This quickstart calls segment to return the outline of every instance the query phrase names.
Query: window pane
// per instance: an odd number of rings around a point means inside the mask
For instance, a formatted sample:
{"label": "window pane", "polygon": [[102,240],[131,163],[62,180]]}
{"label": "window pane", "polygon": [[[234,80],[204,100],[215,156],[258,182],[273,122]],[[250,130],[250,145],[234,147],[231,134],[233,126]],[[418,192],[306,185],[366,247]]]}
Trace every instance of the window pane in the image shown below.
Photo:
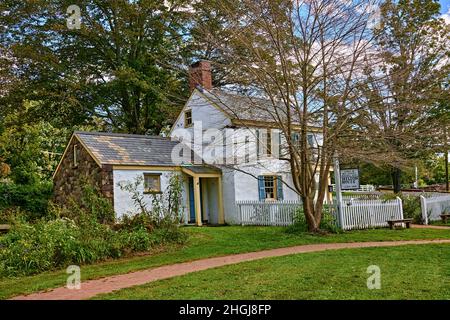
{"label": "window pane", "polygon": [[265,176],[264,179],[264,183],[265,189],[266,199],[275,199],[275,181],[273,176]]}
{"label": "window pane", "polygon": [[160,190],[160,176],[152,175],[145,175],[144,178],[144,185],[145,191],[154,191],[159,192]]}

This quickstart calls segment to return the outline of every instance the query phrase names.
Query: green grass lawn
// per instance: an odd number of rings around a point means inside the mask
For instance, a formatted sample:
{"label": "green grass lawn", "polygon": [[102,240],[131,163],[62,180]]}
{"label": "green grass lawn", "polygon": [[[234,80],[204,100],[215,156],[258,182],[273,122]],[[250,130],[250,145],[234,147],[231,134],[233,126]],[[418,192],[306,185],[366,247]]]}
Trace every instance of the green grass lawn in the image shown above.
{"label": "green grass lawn", "polygon": [[434,221],[430,223],[431,225],[444,226],[450,227],[450,221],[449,221],[446,223],[445,223],[442,221]]}
{"label": "green grass lawn", "polygon": [[[183,247],[167,247],[163,252],[155,252],[151,254],[124,259],[113,260],[92,265],[84,265],[81,269],[82,280],[93,279],[170,264],[210,257],[282,247],[314,243],[374,241],[425,239],[450,239],[450,230],[416,229],[393,230],[385,229],[345,232],[347,233],[321,236],[306,234],[286,234],[283,227],[249,227],[229,226],[227,227],[188,227],[184,228],[190,235],[188,242]],[[59,270],[36,275],[17,278],[0,278],[0,300],[16,295],[33,292],[65,285],[67,277],[65,270]]]}
{"label": "green grass lawn", "polygon": [[[350,249],[293,255],[274,258],[270,258],[212,269],[125,289],[109,294],[97,296],[96,299],[295,299],[450,299],[450,245],[413,245],[396,247],[380,248]],[[367,268],[371,265],[379,266],[381,274],[381,288],[369,290],[367,286],[368,273]]]}

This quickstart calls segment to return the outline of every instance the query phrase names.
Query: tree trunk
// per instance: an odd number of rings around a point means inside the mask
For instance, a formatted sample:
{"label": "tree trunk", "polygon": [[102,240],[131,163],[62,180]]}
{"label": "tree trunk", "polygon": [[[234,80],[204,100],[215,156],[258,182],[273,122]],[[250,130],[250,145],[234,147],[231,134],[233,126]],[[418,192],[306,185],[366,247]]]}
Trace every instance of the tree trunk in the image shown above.
{"label": "tree trunk", "polygon": [[401,192],[401,169],[397,168],[393,168],[391,173],[393,185],[393,189],[395,194],[397,194]]}
{"label": "tree trunk", "polygon": [[314,208],[314,200],[311,198],[302,196],[303,206],[305,216],[308,227],[308,231],[314,233],[315,233],[319,232],[320,228],[320,219],[318,222],[316,218],[315,219]]}

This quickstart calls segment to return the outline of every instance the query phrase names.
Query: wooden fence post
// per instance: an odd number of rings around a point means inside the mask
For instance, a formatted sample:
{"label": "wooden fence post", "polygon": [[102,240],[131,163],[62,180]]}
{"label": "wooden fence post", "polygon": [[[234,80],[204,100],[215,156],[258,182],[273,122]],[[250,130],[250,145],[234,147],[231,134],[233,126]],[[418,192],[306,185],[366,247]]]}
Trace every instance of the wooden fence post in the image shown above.
{"label": "wooden fence post", "polygon": [[425,197],[421,195],[420,197],[421,207],[423,223],[426,225],[428,225],[427,205],[427,201]]}
{"label": "wooden fence post", "polygon": [[403,210],[402,200],[401,198],[397,196],[396,198],[397,198],[398,205],[400,212],[400,219],[404,219],[404,215]]}

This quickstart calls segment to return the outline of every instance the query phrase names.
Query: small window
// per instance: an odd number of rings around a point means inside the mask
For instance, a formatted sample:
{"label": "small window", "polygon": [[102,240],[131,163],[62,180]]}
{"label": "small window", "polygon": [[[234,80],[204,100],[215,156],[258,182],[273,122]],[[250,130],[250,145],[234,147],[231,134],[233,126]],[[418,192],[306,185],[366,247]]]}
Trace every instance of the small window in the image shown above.
{"label": "small window", "polygon": [[266,176],[265,175],[264,180],[265,200],[276,200],[277,198],[276,193],[277,187],[276,189],[276,184],[277,180],[275,176]]}
{"label": "small window", "polygon": [[190,127],[192,124],[192,112],[191,110],[187,110],[186,112],[185,110],[185,127]]}
{"label": "small window", "polygon": [[75,144],[73,147],[73,168],[77,168],[79,163],[79,148],[78,144]]}
{"label": "small window", "polygon": [[161,187],[160,178],[161,174],[144,174],[144,193],[160,193],[161,191]]}
{"label": "small window", "polygon": [[283,200],[283,189],[282,176],[265,175],[261,175],[263,176],[258,176],[259,198],[260,201],[264,201],[268,200],[270,201]]}
{"label": "small window", "polygon": [[313,134],[308,134],[307,136],[307,140],[310,147],[314,147],[315,142],[314,144],[314,142],[315,138]]}

